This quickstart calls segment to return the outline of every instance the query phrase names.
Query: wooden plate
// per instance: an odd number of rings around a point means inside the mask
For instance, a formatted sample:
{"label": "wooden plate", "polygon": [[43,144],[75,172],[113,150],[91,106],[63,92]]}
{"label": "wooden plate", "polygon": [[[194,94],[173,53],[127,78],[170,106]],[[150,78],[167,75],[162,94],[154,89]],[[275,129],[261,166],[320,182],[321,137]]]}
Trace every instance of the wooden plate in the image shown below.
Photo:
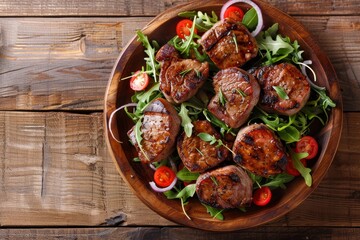
{"label": "wooden plate", "polygon": [[[336,152],[340,137],[342,126],[342,103],[340,90],[335,72],[329,60],[312,38],[309,33],[302,25],[292,18],[269,4],[259,1],[254,1],[259,5],[263,13],[266,28],[277,22],[279,23],[279,30],[282,35],[288,36],[293,40],[297,39],[301,47],[305,52],[305,59],[311,59],[318,78],[318,84],[327,88],[330,96],[338,106],[332,110],[328,123],[317,135],[321,149],[320,156],[312,168],[313,185],[309,188],[305,185],[304,180],[300,177],[288,184],[286,190],[277,190],[270,205],[262,208],[251,207],[246,213],[236,210],[225,212],[225,219],[221,221],[211,218],[196,198],[187,205],[187,212],[192,220],[188,220],[182,211],[179,200],[168,200],[162,193],[156,193],[150,188],[149,183],[152,179],[153,170],[131,160],[136,154],[134,148],[130,145],[126,133],[132,127],[133,123],[124,113],[117,114],[111,127],[115,135],[124,142],[120,144],[109,135],[109,116],[118,107],[130,102],[130,98],[133,93],[129,88],[129,81],[118,81],[122,78],[126,77],[144,65],[144,54],[142,45],[136,40],[134,28],[134,37],[124,49],[116,62],[111,75],[105,95],[104,118],[107,144],[112,157],[119,172],[138,197],[150,208],[165,218],[174,222],[191,227],[215,231],[232,231],[256,226],[266,223],[282,216],[296,207],[309,196],[318,185],[326,173]],[[209,13],[213,10],[219,15],[221,7],[225,1],[211,0],[196,1],[165,11],[149,23],[142,31],[151,40],[156,40],[161,44],[166,43],[175,33],[175,25],[180,19],[177,15],[181,11],[198,10]]]}

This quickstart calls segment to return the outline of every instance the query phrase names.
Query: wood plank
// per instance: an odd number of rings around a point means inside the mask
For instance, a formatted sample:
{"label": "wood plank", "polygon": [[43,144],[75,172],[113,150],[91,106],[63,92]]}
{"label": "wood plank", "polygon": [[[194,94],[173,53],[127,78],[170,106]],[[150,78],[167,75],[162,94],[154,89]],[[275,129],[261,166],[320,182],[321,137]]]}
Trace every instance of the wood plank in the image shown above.
{"label": "wood plank", "polygon": [[[151,1],[145,1],[137,0],[133,1],[125,0],[96,0],[74,1],[70,0],[52,1],[41,0],[35,1],[27,0],[23,1],[15,0],[4,0],[0,2],[0,16],[153,16],[158,14],[169,8],[185,3],[190,2],[190,0],[173,0]],[[355,0],[344,1],[318,0],[263,0],[290,14],[297,15],[337,15],[341,14],[352,15],[358,14],[360,9],[359,2]]]}
{"label": "wood plank", "polygon": [[171,239],[175,240],[182,239],[211,240],[228,240],[237,239],[250,240],[255,239],[259,240],[278,239],[327,239],[338,240],[342,239],[353,240],[357,240],[360,234],[360,228],[354,228],[300,227],[282,228],[284,227],[264,227],[226,233],[210,232],[193,229],[177,227],[168,227],[164,228],[154,227],[120,227],[116,228],[77,228],[47,229],[0,229],[0,239],[7,239],[17,240],[28,239],[37,240],[60,239],[72,239],[83,240],[102,239],[115,240],[120,239],[124,240],[137,239],[153,239],[164,240]]}
{"label": "wood plank", "polygon": [[[0,226],[93,226],[97,225],[148,226],[175,226],[170,222],[159,216],[140,202],[120,177],[107,151],[103,133],[102,113],[88,114],[75,114],[60,112],[2,112],[0,114],[0,176],[1,180],[0,191]],[[360,138],[360,113],[346,113],[342,137],[338,152],[328,173],[320,185],[308,199],[292,212],[272,223],[268,226],[333,226],[360,227],[360,147]]]}
{"label": "wood plank", "polygon": [[[104,223],[109,219],[108,224],[119,224],[127,218],[132,219],[128,222],[140,219],[139,216],[132,217],[134,208],[137,212],[141,209],[151,213],[144,205],[136,206],[139,201],[132,202],[135,198],[121,179],[106,149],[103,133],[102,113],[86,115],[61,113],[0,112],[0,139],[1,165],[0,216],[0,226],[15,225],[98,225]],[[167,223],[163,219],[156,217],[153,223]],[[127,211],[126,216],[122,211]]]}
{"label": "wood plank", "polygon": [[[0,20],[0,40],[0,81],[0,110],[49,110],[53,109],[70,110],[102,110],[106,85],[115,60],[124,46],[134,35],[134,31],[144,26],[152,18],[53,18],[49,19],[33,18],[8,18]],[[331,60],[337,73],[343,92],[345,111],[360,111],[360,99],[355,96],[360,96],[360,44],[359,17],[331,16],[333,17],[302,17],[298,18],[310,31]]]}

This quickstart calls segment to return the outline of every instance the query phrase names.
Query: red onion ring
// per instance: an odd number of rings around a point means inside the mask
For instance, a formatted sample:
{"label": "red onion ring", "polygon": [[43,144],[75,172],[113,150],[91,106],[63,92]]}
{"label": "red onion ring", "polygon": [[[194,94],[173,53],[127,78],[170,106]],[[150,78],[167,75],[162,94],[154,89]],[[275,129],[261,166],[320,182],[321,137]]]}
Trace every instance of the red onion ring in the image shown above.
{"label": "red onion ring", "polygon": [[137,105],[137,103],[129,103],[127,104],[126,104],[116,109],[116,110],[112,112],[109,118],[109,131],[112,137],[116,142],[121,143],[122,143],[121,141],[116,138],[113,132],[111,127],[112,123],[112,120],[115,114],[119,111],[127,107],[136,107]]}
{"label": "red onion ring", "polygon": [[227,8],[236,3],[245,3],[253,7],[255,10],[257,14],[258,18],[258,23],[255,29],[251,34],[254,37],[259,34],[263,26],[263,18],[261,10],[258,5],[253,2],[249,0],[230,0],[223,5],[221,9],[220,18],[222,20],[224,19],[224,15]]}
{"label": "red onion ring", "polygon": [[163,188],[159,188],[155,183],[154,181],[149,182],[150,185],[153,190],[157,192],[165,192],[170,190],[174,187],[177,182],[177,178],[175,177],[171,184],[167,187]]}
{"label": "red onion ring", "polygon": [[[316,75],[314,71],[309,65],[313,64],[311,60],[306,60],[301,63],[302,62],[297,62],[297,64],[301,66],[300,67],[302,73],[306,78],[310,85],[314,88],[321,90],[326,89],[323,87],[321,87],[315,84],[316,80]],[[314,77],[314,82],[312,82],[308,76],[306,70],[307,67],[312,73]]]}
{"label": "red onion ring", "polygon": [[153,170],[156,171],[157,168],[151,163],[149,163],[149,167]]}

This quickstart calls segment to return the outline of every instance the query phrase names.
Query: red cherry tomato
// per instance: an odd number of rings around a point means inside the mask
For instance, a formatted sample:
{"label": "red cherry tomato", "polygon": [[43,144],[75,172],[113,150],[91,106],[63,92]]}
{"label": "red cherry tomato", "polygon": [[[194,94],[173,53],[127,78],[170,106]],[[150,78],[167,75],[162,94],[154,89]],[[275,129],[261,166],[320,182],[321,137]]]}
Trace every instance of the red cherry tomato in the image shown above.
{"label": "red cherry tomato", "polygon": [[149,83],[149,78],[148,74],[139,70],[140,71],[135,72],[131,79],[130,80],[130,88],[134,90],[135,91],[140,91],[145,89]]}
{"label": "red cherry tomato", "polygon": [[230,7],[226,9],[224,14],[224,18],[229,18],[235,21],[239,21],[241,22],[243,18],[244,14],[244,12],[238,7],[234,6],[230,6]]}
{"label": "red cherry tomato", "polygon": [[304,159],[311,159],[315,157],[317,155],[318,151],[318,144],[316,140],[313,137],[309,136],[303,136],[296,144],[296,152],[299,153],[307,152],[308,154],[308,156]]}
{"label": "red cherry tomato", "polygon": [[168,187],[174,180],[176,176],[173,170],[166,166],[162,166],[158,168],[157,168],[154,174],[154,180],[157,186],[158,185],[160,187]]}
{"label": "red cherry tomato", "polygon": [[[191,32],[191,28],[193,24],[194,23],[190,20],[188,19],[184,19],[180,21],[179,21],[176,26],[176,32],[178,36],[182,39],[185,39],[185,36],[189,36]],[[197,30],[196,27],[194,31],[196,35],[197,34]]]}
{"label": "red cherry tomato", "polygon": [[262,187],[256,190],[255,191],[253,195],[253,203],[258,206],[263,206],[267,205],[270,201],[272,197],[272,193],[269,187],[265,186],[266,187]]}
{"label": "red cherry tomato", "polygon": [[[291,175],[294,176],[299,176],[300,174],[300,172],[295,168],[293,164],[293,160],[290,158],[289,157],[286,167],[286,172]],[[303,164],[305,168],[307,165],[306,159],[302,159],[300,160],[302,164]]]}

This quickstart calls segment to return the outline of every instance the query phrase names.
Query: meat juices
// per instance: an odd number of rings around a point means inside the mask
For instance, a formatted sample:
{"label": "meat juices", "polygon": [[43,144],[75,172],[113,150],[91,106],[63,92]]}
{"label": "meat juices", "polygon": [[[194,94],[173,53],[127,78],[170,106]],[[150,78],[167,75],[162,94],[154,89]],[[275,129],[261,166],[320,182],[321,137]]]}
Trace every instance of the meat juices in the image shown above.
{"label": "meat juices", "polygon": [[161,63],[160,80],[160,89],[164,95],[167,100],[172,103],[181,103],[189,99],[197,93],[198,89],[202,87],[209,75],[209,66],[208,62],[203,62],[203,63],[193,59],[181,59],[179,54],[175,48],[169,44],[165,44],[158,52],[156,55],[156,60]]}
{"label": "meat juices", "polygon": [[288,159],[283,145],[279,139],[276,136],[273,131],[263,124],[254,124],[242,128],[238,133],[233,146],[233,158],[236,163],[242,167],[255,174],[260,176],[267,177],[277,174],[282,173],[285,169]]}
{"label": "meat juices", "polygon": [[[280,64],[262,67],[253,71],[254,76],[257,78],[261,87],[261,93],[259,103],[260,107],[267,112],[290,116],[301,110],[308,100],[310,95],[310,86],[305,76],[300,71],[300,70],[290,63],[280,63]],[[276,86],[280,86],[284,90],[288,97],[288,99],[282,99],[273,87]]]}
{"label": "meat juices", "polygon": [[236,22],[227,18],[215,24],[211,29],[204,33],[199,42],[208,55],[218,68],[223,69],[231,67],[241,67],[245,63],[251,59],[257,56],[258,50],[257,43],[255,39],[244,25],[238,22]]}
{"label": "meat juices", "polygon": [[[227,124],[230,128],[237,128],[246,122],[251,113],[252,110],[259,100],[260,88],[258,83],[254,76],[239,68],[234,67],[222,70],[221,70],[214,76],[213,81],[214,89],[216,93],[208,105],[208,110],[216,117]],[[220,99],[223,98],[223,101]]]}
{"label": "meat juices", "polygon": [[186,137],[185,132],[180,135],[177,142],[177,150],[180,157],[184,165],[189,171],[194,172],[204,172],[207,170],[215,167],[225,160],[229,155],[229,151],[223,146],[217,147],[216,144],[210,145],[210,143],[202,140],[196,135],[202,132],[207,133],[214,136],[218,139],[222,138],[220,135],[214,128],[209,121],[196,121],[192,123],[194,124],[193,132],[191,137]]}
{"label": "meat juices", "polygon": [[137,150],[139,159],[144,163],[157,162],[167,158],[171,154],[175,147],[176,139],[180,129],[180,125],[181,121],[174,107],[164,99],[159,98],[152,101],[146,109],[145,109],[141,127],[142,138],[141,145],[143,152],[141,150],[135,138],[135,127],[131,128],[128,133],[130,140]]}
{"label": "meat juices", "polygon": [[252,190],[253,182],[244,170],[237,166],[233,165],[229,165],[212,171],[207,172],[199,176],[196,182],[196,192],[199,199],[202,203],[212,206],[212,207],[225,209],[242,207],[246,205],[251,203],[252,199]]}

